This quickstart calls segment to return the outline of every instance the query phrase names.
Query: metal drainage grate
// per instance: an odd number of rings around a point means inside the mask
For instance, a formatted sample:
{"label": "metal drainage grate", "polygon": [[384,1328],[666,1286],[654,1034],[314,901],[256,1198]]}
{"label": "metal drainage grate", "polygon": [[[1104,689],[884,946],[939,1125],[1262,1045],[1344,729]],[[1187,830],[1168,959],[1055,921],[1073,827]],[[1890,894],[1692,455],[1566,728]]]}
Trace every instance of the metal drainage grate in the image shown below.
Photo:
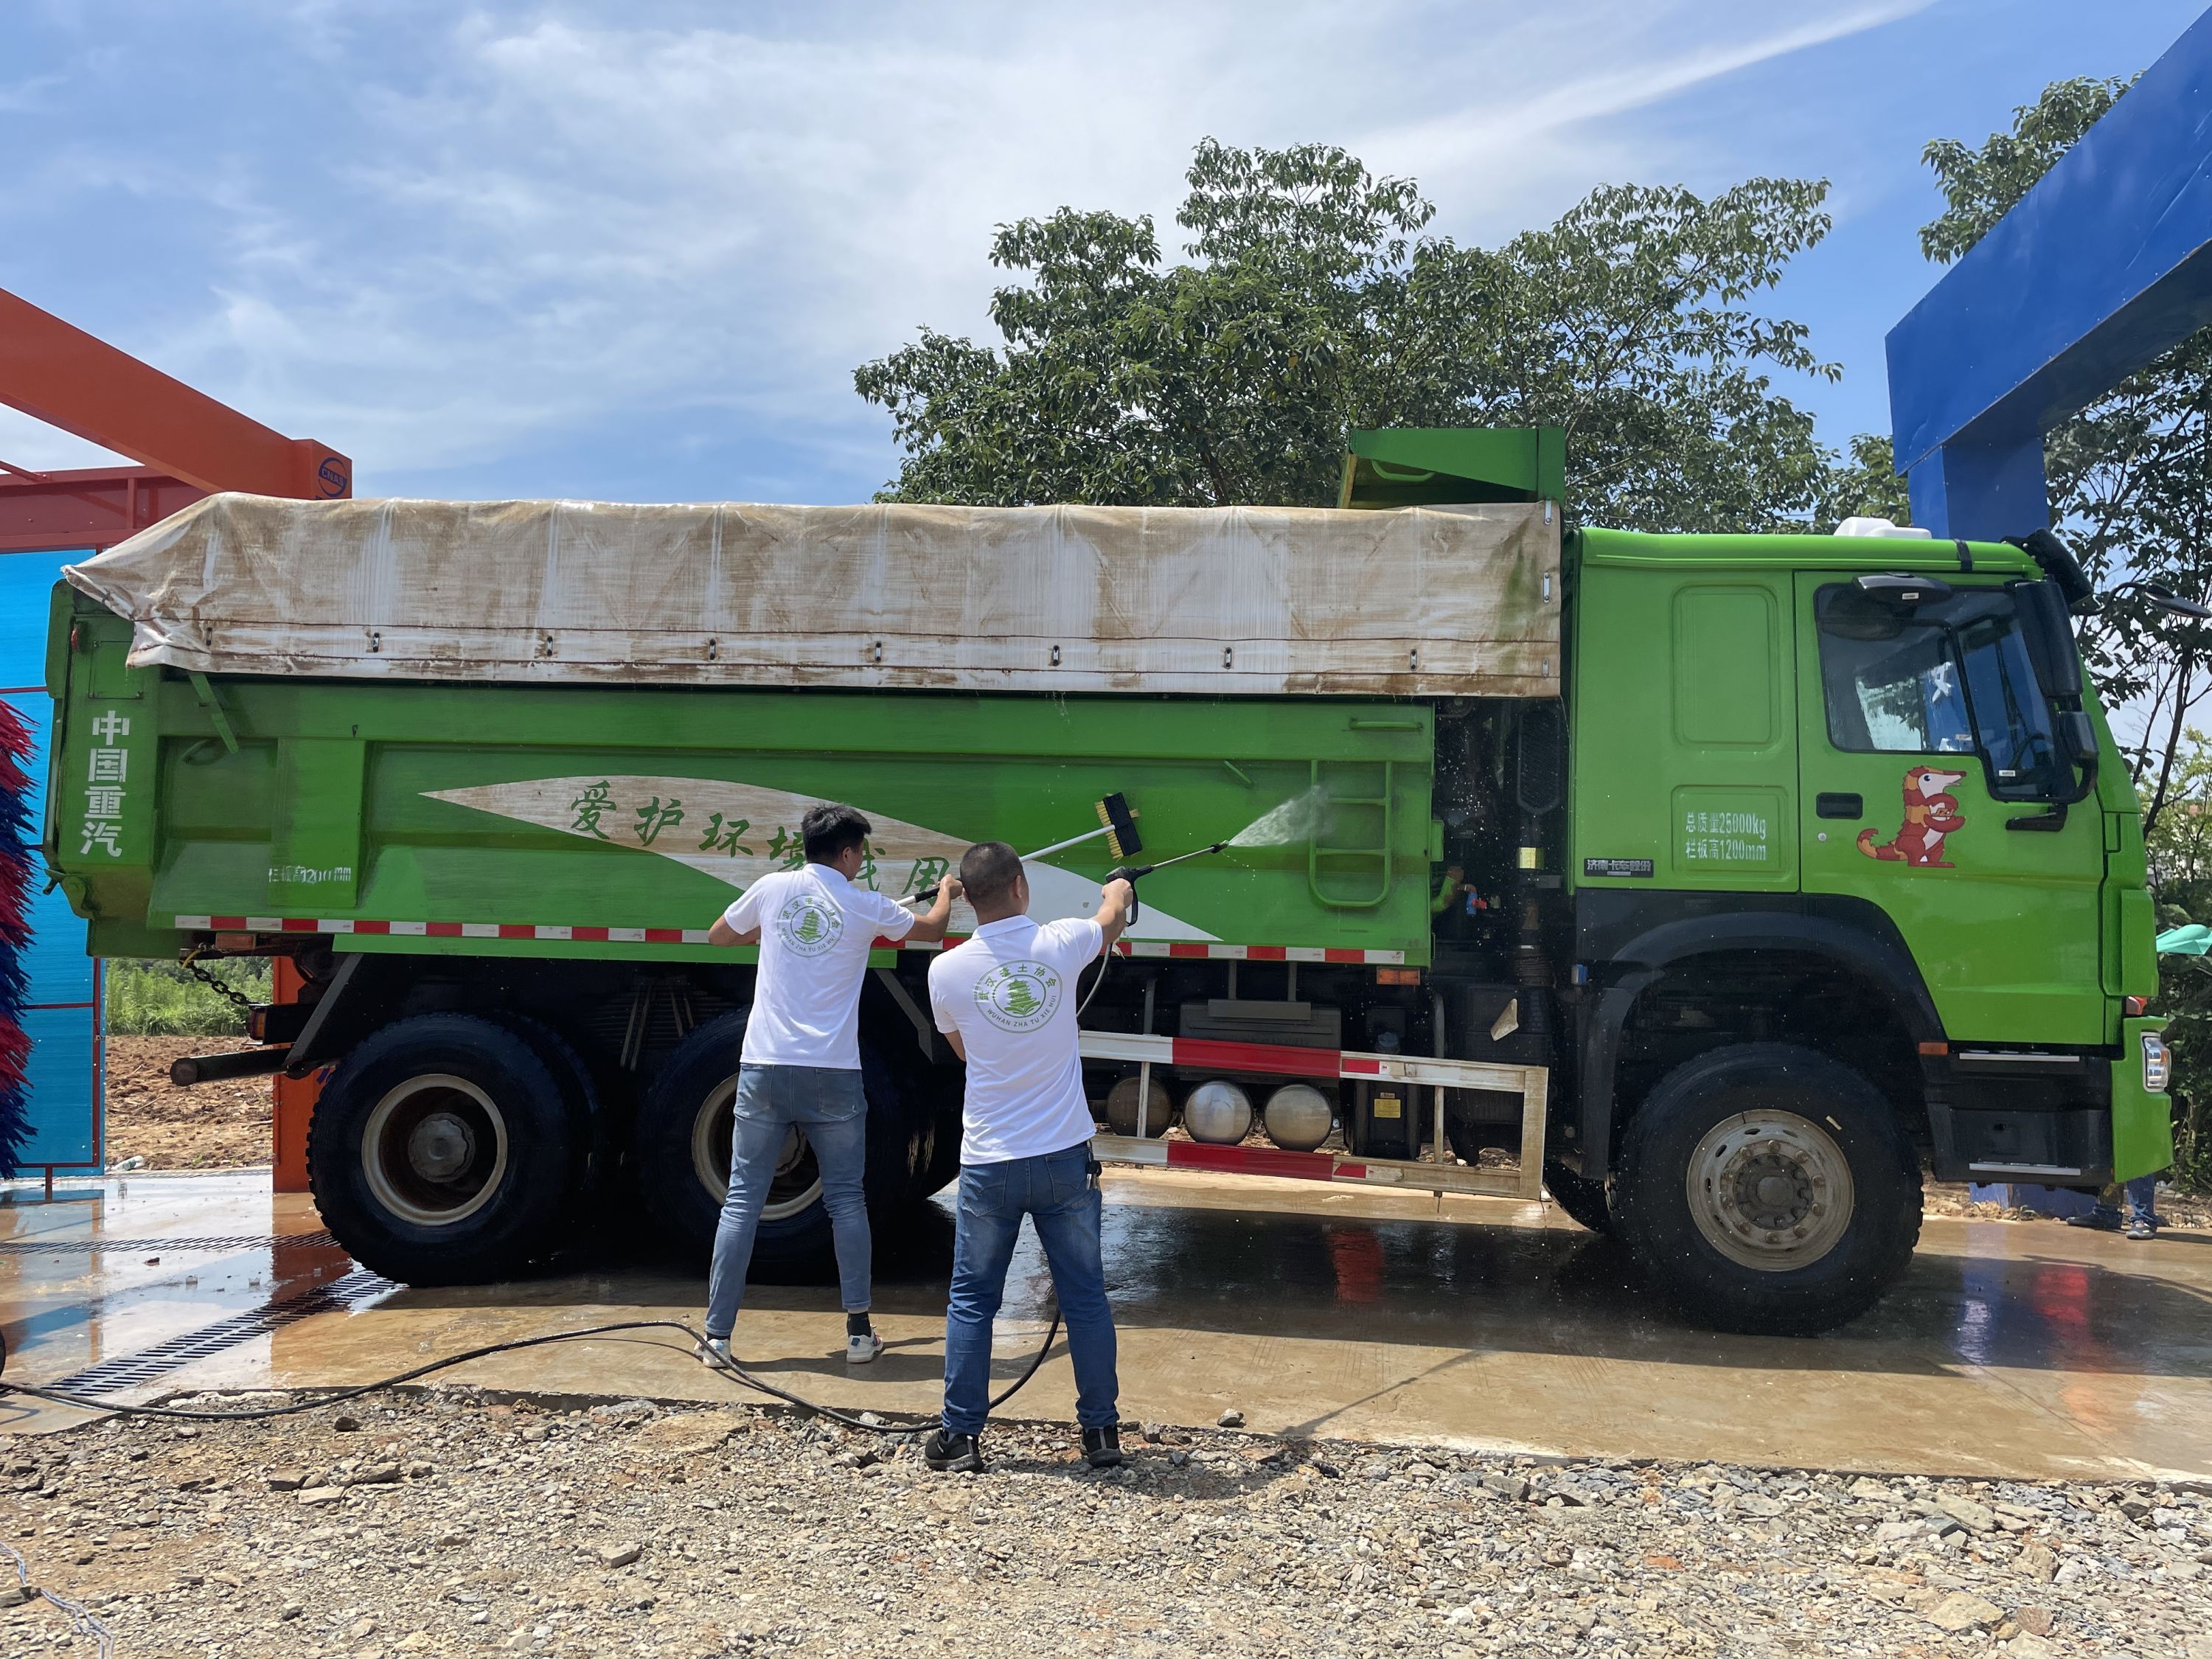
{"label": "metal drainage grate", "polygon": [[103,1361],[46,1386],[64,1392],[100,1395],[150,1383],[188,1364],[270,1333],[281,1327],[320,1313],[349,1310],[360,1303],[401,1287],[375,1273],[357,1269],[330,1283],[304,1291],[248,1312],[237,1315],[132,1354]]}
{"label": "metal drainage grate", "polygon": [[327,1231],[298,1235],[138,1238],[100,1237],[46,1240],[39,1238],[0,1240],[0,1255],[149,1252],[227,1251],[285,1247],[320,1249],[337,1248],[337,1242]]}

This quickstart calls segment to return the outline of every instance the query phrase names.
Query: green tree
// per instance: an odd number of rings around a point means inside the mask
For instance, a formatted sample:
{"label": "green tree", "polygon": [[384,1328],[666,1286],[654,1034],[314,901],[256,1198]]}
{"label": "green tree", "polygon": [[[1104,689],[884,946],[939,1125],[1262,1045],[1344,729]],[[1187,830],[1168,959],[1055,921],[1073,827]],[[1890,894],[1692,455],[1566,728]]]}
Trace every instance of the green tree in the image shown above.
{"label": "green tree", "polygon": [[1848,457],[1828,471],[1813,528],[1820,533],[1830,533],[1843,519],[1857,516],[1886,518],[1901,526],[1912,522],[1905,481],[1894,471],[1893,440],[1886,434],[1860,434],[1850,441]]}
{"label": "green tree", "polygon": [[[2136,577],[2160,582],[2193,598],[2212,592],[2212,330],[2200,331],[2125,380],[2048,436],[2045,450],[2054,517],[2101,585]],[[2146,834],[2153,836],[2174,793],[2189,714],[2212,684],[2205,629],[2175,623],[2132,594],[2120,594],[2083,629],[2084,653],[2109,704],[2130,703],[2145,713],[2145,734],[2130,752],[2132,771],[2142,791]],[[1992,134],[1979,148],[1948,139],[1929,143],[1923,157],[1936,175],[1947,207],[1919,233],[1928,257],[1947,264],[1967,252],[2128,90],[2131,78],[2064,80],[2050,83],[2035,103],[2017,107],[2010,132]]]}
{"label": "green tree", "polygon": [[[2188,921],[2212,915],[2212,740],[2192,726],[2184,732],[2175,763],[2169,773],[2163,811],[2149,821],[2145,839],[2152,885],[2162,902],[2179,905]],[[2148,787],[2139,787],[2138,796],[2148,796]]]}
{"label": "green tree", "polygon": [[1553,224],[1487,251],[1423,234],[1435,211],[1411,180],[1376,177],[1344,150],[1324,145],[1243,151],[1208,141],[1197,147],[1177,222],[1188,233],[1185,263],[1166,263],[1152,220],[1070,208],[1000,228],[989,257],[1020,279],[997,289],[988,308],[1000,343],[990,347],[933,331],[854,374],[858,392],[890,411],[904,459],[884,499],[994,505],[1065,501],[1146,505],[1329,504],[1348,428],[1384,425],[1558,425],[1567,431],[1569,512],[1585,521],[1643,528],[1804,528],[1828,490],[1830,463],[1806,413],[1773,389],[1772,371],[1837,378],[1809,348],[1802,325],[1759,315],[1751,302],[1829,228],[1823,183],[1754,179],[1708,200],[1680,189],[1601,187]]}
{"label": "green tree", "polygon": [[2076,78],[2050,82],[2034,104],[2014,107],[2012,131],[1991,135],[1978,149],[1955,139],[1932,139],[1923,149],[1923,160],[1935,173],[1947,206],[1944,212],[1918,232],[1921,248],[1928,259],[1948,265],[1964,255],[2021,198],[2132,84],[2135,77]]}

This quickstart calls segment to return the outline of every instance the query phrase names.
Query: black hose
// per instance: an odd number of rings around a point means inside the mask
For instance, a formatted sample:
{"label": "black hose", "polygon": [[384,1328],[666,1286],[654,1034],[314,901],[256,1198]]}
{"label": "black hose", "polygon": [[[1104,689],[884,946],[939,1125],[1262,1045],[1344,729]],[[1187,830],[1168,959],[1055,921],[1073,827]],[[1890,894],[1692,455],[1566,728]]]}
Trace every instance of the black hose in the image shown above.
{"label": "black hose", "polygon": [[[128,1405],[32,1385],[0,1381],[0,1395],[16,1394],[94,1412],[194,1421],[254,1420],[318,1410],[396,1387],[432,1373],[493,1355],[566,1341],[605,1338],[622,1332],[659,1328],[680,1331],[703,1346],[704,1334],[680,1321],[647,1320],[616,1323],[490,1344],[434,1360],[386,1378],[287,1405],[228,1412],[199,1411],[170,1407]],[[805,1411],[854,1429],[880,1433],[910,1432],[936,1425],[942,1419],[935,1415],[907,1421],[871,1423],[809,1401],[757,1376],[733,1360],[726,1366],[714,1364],[708,1368]],[[1061,1320],[1056,1308],[1046,1338],[1023,1374],[988,1404],[995,1410],[1034,1377],[1059,1335]],[[4,1364],[5,1348],[0,1346],[0,1364]]]}

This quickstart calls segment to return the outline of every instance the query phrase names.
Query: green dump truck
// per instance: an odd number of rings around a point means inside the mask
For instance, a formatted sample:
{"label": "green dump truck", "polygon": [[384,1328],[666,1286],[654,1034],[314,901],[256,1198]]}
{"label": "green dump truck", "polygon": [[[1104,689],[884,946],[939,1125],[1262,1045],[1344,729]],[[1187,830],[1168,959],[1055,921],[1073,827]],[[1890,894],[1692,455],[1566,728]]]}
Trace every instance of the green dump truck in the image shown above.
{"label": "green dump truck", "polygon": [[[72,570],[54,596],[48,684],[57,704],[45,854],[102,955],[289,954],[307,979],[300,1002],[255,1012],[261,1065],[325,1077],[310,1129],[311,1180],[327,1224],[363,1265],[417,1284],[501,1276],[553,1253],[606,1206],[635,1205],[702,1262],[723,1189],[751,954],[708,946],[705,930],[737,890],[797,858],[798,817],[816,799],[851,801],[875,823],[864,879],[896,896],[925,886],[975,839],[1042,848],[1093,828],[1103,797],[1127,800],[1148,858],[1234,842],[1143,882],[1139,926],[1083,985],[1085,1063],[1111,1158],[1246,1175],[1554,1197],[1580,1223],[1607,1231],[1692,1316],[1729,1328],[1808,1333],[1863,1311],[1904,1271],[1919,1231],[1922,1175],[2088,1187],[2160,1167],[2171,1155],[2144,854],[2129,777],[2083,678],[2066,614],[2087,591],[2063,550],[1876,536],[1650,536],[1563,526],[1557,433],[1389,431],[1356,434],[1340,509],[648,507],[212,498]],[[883,948],[861,1006],[872,1194],[884,1228],[957,1172],[960,1069],[925,1015],[927,951]],[[794,1134],[769,1199],[762,1258],[818,1252],[827,1236],[811,1152]],[[1038,912],[1085,913],[1115,855],[1099,838],[1031,863]]]}

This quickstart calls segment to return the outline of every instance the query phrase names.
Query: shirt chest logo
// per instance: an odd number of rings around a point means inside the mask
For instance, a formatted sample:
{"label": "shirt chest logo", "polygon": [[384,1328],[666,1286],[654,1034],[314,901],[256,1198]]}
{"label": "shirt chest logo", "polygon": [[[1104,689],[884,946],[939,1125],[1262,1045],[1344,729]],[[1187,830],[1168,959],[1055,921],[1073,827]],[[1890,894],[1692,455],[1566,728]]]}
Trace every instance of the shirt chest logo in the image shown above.
{"label": "shirt chest logo", "polygon": [[1062,980],[1059,972],[1035,960],[1018,960],[1000,964],[985,974],[977,982],[974,994],[975,1004],[984,1018],[999,1029],[1016,1035],[1032,1031],[1048,1022],[1061,1005]]}
{"label": "shirt chest logo", "polygon": [[801,893],[787,900],[775,915],[777,934],[786,947],[803,957],[819,957],[834,949],[842,937],[845,924],[841,909],[814,894]]}

